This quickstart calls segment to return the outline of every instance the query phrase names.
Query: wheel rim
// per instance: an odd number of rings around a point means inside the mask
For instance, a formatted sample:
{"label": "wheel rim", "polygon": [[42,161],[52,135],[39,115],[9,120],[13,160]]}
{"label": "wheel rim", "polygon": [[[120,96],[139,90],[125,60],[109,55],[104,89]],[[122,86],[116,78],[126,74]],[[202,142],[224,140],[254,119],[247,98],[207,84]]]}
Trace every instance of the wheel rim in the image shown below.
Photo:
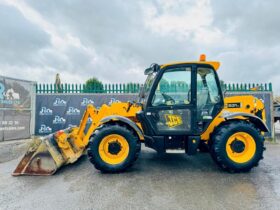
{"label": "wheel rim", "polygon": [[129,152],[129,145],[127,141],[123,136],[116,134],[112,134],[107,136],[102,139],[99,145],[99,153],[102,160],[107,163],[113,165],[122,163],[128,156]]}
{"label": "wheel rim", "polygon": [[233,161],[237,163],[243,163],[247,162],[252,159],[256,151],[256,144],[254,138],[249,134],[245,132],[238,132],[230,136],[226,144],[226,151],[229,158]]}

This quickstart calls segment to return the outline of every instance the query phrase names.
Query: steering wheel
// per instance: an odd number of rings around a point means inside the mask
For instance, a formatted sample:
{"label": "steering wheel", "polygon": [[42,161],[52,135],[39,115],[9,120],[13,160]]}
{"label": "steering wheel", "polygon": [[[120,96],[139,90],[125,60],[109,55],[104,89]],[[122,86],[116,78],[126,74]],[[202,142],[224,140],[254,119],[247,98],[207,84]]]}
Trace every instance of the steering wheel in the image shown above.
{"label": "steering wheel", "polygon": [[175,100],[170,96],[165,93],[161,93],[164,99],[166,104],[169,105],[174,105],[175,104]]}

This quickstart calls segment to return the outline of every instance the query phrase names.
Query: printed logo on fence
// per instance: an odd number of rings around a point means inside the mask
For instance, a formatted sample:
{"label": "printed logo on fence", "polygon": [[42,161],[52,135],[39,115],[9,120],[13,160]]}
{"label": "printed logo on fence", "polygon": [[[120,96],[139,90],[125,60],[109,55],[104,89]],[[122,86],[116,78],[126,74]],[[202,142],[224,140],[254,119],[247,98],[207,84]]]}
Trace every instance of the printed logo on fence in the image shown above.
{"label": "printed logo on fence", "polygon": [[63,124],[66,122],[66,118],[65,120],[64,118],[57,115],[56,115],[53,121],[53,124]]}
{"label": "printed logo on fence", "polygon": [[94,101],[90,99],[86,98],[83,98],[81,104],[81,106],[87,106],[89,104],[94,104]]}
{"label": "printed logo on fence", "polygon": [[53,106],[66,106],[67,102],[65,100],[58,98],[56,98],[53,104]]}
{"label": "printed logo on fence", "polygon": [[53,111],[51,109],[44,107],[42,107],[39,113],[39,115],[52,115]]}
{"label": "printed logo on fence", "polygon": [[80,110],[78,109],[73,107],[69,107],[66,113],[66,115],[80,115]]}
{"label": "printed logo on fence", "polygon": [[16,104],[20,104],[20,97],[19,93],[16,93],[13,88],[11,88],[6,91],[5,92],[6,88],[4,84],[0,82],[0,103],[3,104],[9,104],[13,105]]}
{"label": "printed logo on fence", "polygon": [[121,101],[114,98],[111,98],[108,104],[109,105],[111,105],[113,103],[119,103]]}
{"label": "printed logo on fence", "polygon": [[40,135],[41,134],[45,134],[50,133],[52,132],[52,128],[49,128],[51,127],[44,125],[46,124],[41,124],[41,126],[39,130]]}

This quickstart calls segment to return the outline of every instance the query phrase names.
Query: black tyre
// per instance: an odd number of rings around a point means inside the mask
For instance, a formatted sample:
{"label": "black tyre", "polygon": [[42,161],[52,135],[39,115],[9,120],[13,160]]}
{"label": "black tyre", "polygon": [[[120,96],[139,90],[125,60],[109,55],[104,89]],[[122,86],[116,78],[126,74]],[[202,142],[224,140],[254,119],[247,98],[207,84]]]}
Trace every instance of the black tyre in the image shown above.
{"label": "black tyre", "polygon": [[245,172],[250,171],[253,167],[257,166],[260,160],[263,159],[264,143],[264,138],[259,131],[254,125],[246,121],[232,121],[219,126],[212,137],[212,142],[210,152],[213,159],[222,169],[231,172]]}
{"label": "black tyre", "polygon": [[140,153],[141,148],[141,144],[139,139],[133,131],[124,126],[114,125],[106,125],[97,129],[94,134],[90,140],[88,148],[88,157],[90,161],[95,167],[97,169],[103,172],[115,173],[116,172],[121,172],[125,170],[133,164],[137,159]]}

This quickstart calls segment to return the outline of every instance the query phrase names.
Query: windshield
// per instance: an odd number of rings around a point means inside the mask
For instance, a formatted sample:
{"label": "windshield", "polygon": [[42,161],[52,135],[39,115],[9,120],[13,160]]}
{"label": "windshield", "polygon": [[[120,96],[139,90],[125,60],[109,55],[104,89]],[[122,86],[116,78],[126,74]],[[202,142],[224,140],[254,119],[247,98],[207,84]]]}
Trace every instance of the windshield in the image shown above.
{"label": "windshield", "polygon": [[140,100],[142,101],[140,102],[146,103],[147,98],[151,89],[155,78],[156,72],[155,72],[148,74],[148,75],[144,85],[142,92],[143,91],[142,97],[143,96]]}
{"label": "windshield", "polygon": [[156,72],[149,74],[145,82],[144,87],[145,95],[147,92],[148,94],[152,86],[156,73],[154,73]]}

